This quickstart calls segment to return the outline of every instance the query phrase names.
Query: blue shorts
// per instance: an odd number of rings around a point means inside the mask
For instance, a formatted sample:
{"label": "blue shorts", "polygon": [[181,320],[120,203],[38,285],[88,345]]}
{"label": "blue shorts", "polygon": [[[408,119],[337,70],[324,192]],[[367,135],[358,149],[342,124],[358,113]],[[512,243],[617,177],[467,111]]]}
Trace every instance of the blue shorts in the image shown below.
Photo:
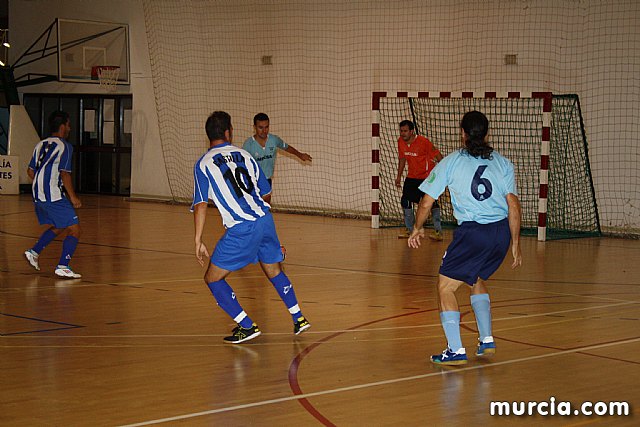
{"label": "blue shorts", "polygon": [[262,262],[266,264],[274,264],[284,260],[272,215],[269,213],[255,221],[248,221],[237,224],[227,230],[217,244],[211,258],[211,263],[220,268],[231,271],[236,271],[251,263]]}
{"label": "blue shorts", "polygon": [[508,219],[488,224],[481,224],[471,221],[462,223],[455,231],[453,240],[447,249],[443,258],[439,273],[450,278],[463,281],[470,285],[474,285],[478,279],[487,280],[501,265],[509,250],[511,238]]}
{"label": "blue shorts", "polygon": [[35,212],[39,222],[42,225],[52,225],[58,229],[63,229],[72,225],[79,223],[78,217],[70,201],[63,197],[62,199],[54,202],[34,202]]}

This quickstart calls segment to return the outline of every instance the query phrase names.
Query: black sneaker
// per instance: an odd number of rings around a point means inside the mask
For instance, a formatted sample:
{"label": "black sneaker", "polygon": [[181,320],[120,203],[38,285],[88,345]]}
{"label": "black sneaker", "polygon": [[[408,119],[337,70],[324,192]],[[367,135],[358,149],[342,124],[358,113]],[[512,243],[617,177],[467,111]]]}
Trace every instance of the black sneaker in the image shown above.
{"label": "black sneaker", "polygon": [[254,322],[251,328],[245,328],[238,326],[232,330],[232,335],[227,337],[223,339],[225,343],[235,344],[239,344],[257,337],[262,333]]}
{"label": "black sneaker", "polygon": [[310,328],[311,326],[304,316],[300,316],[294,324],[294,335],[298,335]]}

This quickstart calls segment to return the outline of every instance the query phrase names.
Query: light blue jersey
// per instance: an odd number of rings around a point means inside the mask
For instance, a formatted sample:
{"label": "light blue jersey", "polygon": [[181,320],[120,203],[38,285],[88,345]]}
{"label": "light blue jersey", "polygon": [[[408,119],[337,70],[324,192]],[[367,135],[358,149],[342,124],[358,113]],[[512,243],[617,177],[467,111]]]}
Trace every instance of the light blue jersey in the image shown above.
{"label": "light blue jersey", "polygon": [[266,143],[264,148],[257,142],[253,136],[246,140],[243,145],[243,149],[249,152],[258,163],[259,164],[267,179],[271,179],[273,175],[274,171],[277,153],[278,148],[285,150],[288,146],[278,135],[268,134]]}
{"label": "light blue jersey", "polygon": [[71,173],[72,169],[72,156],[73,148],[71,144],[58,137],[50,137],[38,143],[35,148],[28,167],[34,171],[34,177],[32,185],[32,193],[34,201],[39,202],[55,202],[60,200],[64,197],[62,189],[63,185],[59,172],[63,171]]}
{"label": "light blue jersey", "polygon": [[255,221],[269,213],[270,205],[262,199],[262,196],[269,194],[271,190],[269,183],[256,162],[247,151],[236,147],[228,143],[213,147],[199,159],[194,168],[194,193],[192,207],[200,203],[207,203],[210,198],[220,211],[225,228],[230,228],[239,223],[250,221]]}
{"label": "light blue jersey", "polygon": [[514,167],[510,161],[495,151],[491,155],[491,159],[475,158],[462,149],[450,154],[439,162],[424,182],[419,186],[420,190],[436,199],[444,192],[445,186],[449,188],[455,217],[459,224],[468,221],[472,221],[482,224],[493,223],[507,218],[508,214],[507,194],[511,193],[517,195]]}

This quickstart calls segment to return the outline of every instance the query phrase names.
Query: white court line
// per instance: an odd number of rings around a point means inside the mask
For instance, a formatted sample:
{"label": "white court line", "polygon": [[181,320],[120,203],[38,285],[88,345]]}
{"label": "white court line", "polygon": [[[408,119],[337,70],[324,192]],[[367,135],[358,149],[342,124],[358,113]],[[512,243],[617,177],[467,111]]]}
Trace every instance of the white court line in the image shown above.
{"label": "white court line", "polygon": [[[613,301],[629,301],[624,299],[605,297],[601,296],[587,295],[576,294],[570,293],[566,293],[547,291],[527,289],[507,287],[496,286],[492,286],[492,288],[500,289],[505,290],[515,290],[521,292],[540,293],[553,295],[568,296],[597,299]],[[637,295],[636,293],[632,295]]]}
{"label": "white court line", "polygon": [[[571,293],[567,293],[548,291],[527,289],[508,287],[491,285],[491,289],[512,290],[522,292],[538,293],[545,294],[562,296],[587,298],[598,299],[609,301],[628,301],[628,299],[623,299],[606,297],[600,296],[586,295]],[[426,299],[413,300],[410,302],[415,303],[425,302],[434,299],[432,298],[428,298]],[[497,300],[496,303],[500,303]],[[636,294],[630,294],[633,295],[638,295]],[[538,282],[532,281],[534,283]]]}
{"label": "white court line", "polygon": [[451,375],[458,373],[535,360],[609,347],[640,342],[640,338],[636,338],[623,341],[583,347],[541,355],[528,357],[506,361],[493,363],[489,365],[480,365],[450,370],[380,381],[367,383],[292,396],[275,399],[266,400],[240,405],[164,418],[147,421],[138,423],[125,425],[120,427],[135,427],[181,420],[243,409],[263,406],[313,397],[334,394],[391,384],[423,379],[436,376]]}
{"label": "white court line", "polygon": [[[221,343],[197,344],[172,344],[161,343],[157,344],[121,344],[107,345],[103,344],[97,345],[92,344],[84,345],[18,345],[4,346],[0,345],[0,348],[107,348],[151,348],[155,347],[168,348],[176,347],[179,348],[194,347],[192,348],[213,347],[221,347],[230,348],[229,344]],[[356,343],[373,343],[401,341],[422,341],[430,339],[442,339],[442,333],[438,331],[435,335],[422,335],[410,337],[392,338],[359,338]],[[582,318],[573,318],[556,321],[534,324],[521,325],[507,328],[494,329],[494,335],[506,331],[544,326],[554,325],[582,320]],[[253,351],[257,347],[291,346],[291,342],[264,343],[259,342],[251,344],[251,348],[244,346],[232,346],[243,351]],[[348,343],[353,346],[354,340],[348,337],[341,339],[333,339],[329,342],[322,343],[332,345]],[[461,331],[461,336],[477,336],[476,332],[465,331]],[[105,337],[103,338],[116,338],[118,337]]]}
{"label": "white court line", "polygon": [[[163,283],[184,282],[199,281],[204,283],[203,276],[199,276],[196,278],[168,279],[157,280],[153,280],[138,282],[116,282],[108,283],[108,285],[141,285]],[[263,273],[259,275],[242,275],[244,276],[236,275],[232,276],[232,280],[251,279],[266,279]],[[294,277],[305,276],[318,276],[322,273],[296,273]]]}
{"label": "white court line", "polygon": [[[61,338],[158,338],[175,338],[222,337],[228,334],[197,334],[179,335],[175,334],[159,335],[156,334],[152,335],[63,335],[59,336],[22,334],[4,336],[5,339],[36,338],[58,339]],[[627,305],[639,304],[634,301],[628,301],[619,303],[579,308],[516,316],[495,318],[491,321],[496,322],[510,320],[526,319],[566,313],[606,308]],[[372,332],[389,330],[412,329],[436,327],[440,328],[442,323],[435,323],[433,324],[427,324],[411,326],[401,326],[374,328],[364,328],[337,330],[309,331],[305,331],[305,336],[316,334],[352,333],[361,332]],[[263,333],[262,336],[291,335],[291,332],[274,332],[272,333]],[[460,324],[476,324],[475,320],[460,322]]]}

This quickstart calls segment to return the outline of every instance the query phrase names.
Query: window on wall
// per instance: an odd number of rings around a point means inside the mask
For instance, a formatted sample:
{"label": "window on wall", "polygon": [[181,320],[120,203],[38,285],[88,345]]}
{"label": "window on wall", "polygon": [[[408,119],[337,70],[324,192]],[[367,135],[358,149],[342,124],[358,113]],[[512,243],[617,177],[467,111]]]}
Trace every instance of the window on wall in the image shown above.
{"label": "window on wall", "polygon": [[23,103],[36,128],[42,137],[48,136],[47,119],[50,113],[59,109],[66,111],[70,114],[72,131],[68,140],[74,147],[74,183],[78,193],[88,193],[121,195],[130,196],[131,154],[131,115],[132,97],[128,95],[113,95],[109,96],[83,95],[25,94]]}

